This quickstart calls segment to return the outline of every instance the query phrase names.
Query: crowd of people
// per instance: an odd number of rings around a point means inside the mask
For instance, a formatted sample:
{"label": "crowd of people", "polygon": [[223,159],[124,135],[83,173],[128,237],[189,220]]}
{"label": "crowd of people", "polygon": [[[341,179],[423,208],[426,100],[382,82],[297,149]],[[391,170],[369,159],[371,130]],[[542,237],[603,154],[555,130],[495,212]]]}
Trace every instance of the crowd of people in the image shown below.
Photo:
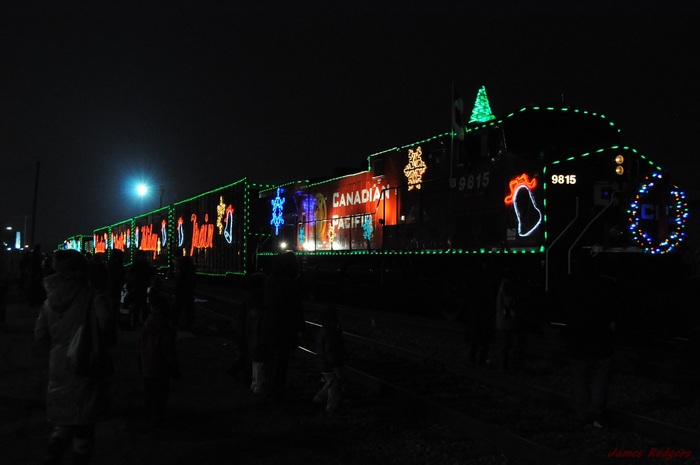
{"label": "crowd of people", "polygon": [[[108,380],[115,370],[109,351],[116,343],[119,330],[137,332],[138,366],[143,379],[143,406],[152,427],[163,420],[170,393],[170,382],[182,377],[177,350],[178,330],[192,330],[196,322],[194,303],[195,269],[190,257],[179,257],[175,261],[171,298],[163,291],[163,279],[142,253],[137,253],[128,267],[120,250],[113,251],[105,262],[103,254],[90,255],[73,250],[62,250],[46,253],[37,246],[13,267],[4,256],[1,262],[3,292],[13,280],[30,306],[40,308],[34,334],[37,345],[45,347],[49,355],[49,375],[47,391],[47,417],[54,427],[48,441],[45,464],[58,464],[71,448],[75,464],[90,464],[95,441],[95,426],[108,412]],[[249,294],[240,324],[241,368],[252,392],[271,401],[284,401],[286,396],[287,372],[291,355],[298,345],[305,326],[301,295],[296,284],[299,270],[295,253],[279,254],[269,275],[258,273],[250,277]],[[324,383],[314,400],[324,403],[329,413],[340,405],[342,371],[346,355],[336,309],[330,308],[323,312],[323,326],[318,332],[319,367]]]}
{"label": "crowd of people", "polygon": [[612,291],[614,280],[602,274],[594,257],[583,257],[577,263],[576,271],[565,279],[557,298],[545,302],[544,295],[534,282],[530,281],[526,274],[510,268],[505,268],[498,273],[485,264],[470,278],[481,291],[469,303],[466,314],[465,336],[469,344],[469,362],[477,366],[495,365],[498,369],[508,372],[522,368],[525,364],[527,338],[536,320],[535,313],[546,305],[555,305],[565,297],[567,307],[563,320],[565,327],[564,337],[566,341],[573,379],[575,408],[575,417],[580,424],[602,427],[607,423],[607,394],[612,367],[613,345],[615,334],[615,297]]}
{"label": "crowd of people", "polygon": [[[113,251],[109,260],[70,250],[45,253],[37,247],[20,259],[18,284],[32,307],[41,305],[35,331],[36,340],[49,346],[49,380],[47,392],[47,417],[56,426],[49,439],[46,463],[58,463],[71,444],[76,463],[89,463],[94,441],[94,425],[106,414],[106,381],[114,369],[108,351],[116,342],[117,330],[138,331],[138,362],[143,378],[144,408],[153,422],[163,417],[170,392],[170,380],[182,377],[176,346],[178,329],[191,330],[196,322],[194,306],[195,274],[193,262],[187,257],[176,258],[172,300],[162,290],[163,281],[144,255],[137,253],[129,267],[120,251]],[[305,330],[302,299],[298,284],[299,266],[294,252],[286,252],[277,256],[270,274],[256,273],[248,278],[248,296],[238,322],[238,356],[230,372],[240,376],[253,393],[274,401],[285,400],[289,361]],[[614,325],[613,301],[608,294],[611,284],[597,272],[591,260],[567,281],[566,292],[574,308],[567,323],[567,339],[573,376],[577,418],[583,423],[601,427],[605,422],[606,396],[612,365]],[[465,323],[469,362],[480,367],[490,365],[506,371],[517,369],[523,365],[529,318],[538,299],[537,288],[521,274],[509,269],[497,271],[484,264],[470,278],[481,290],[467,307]],[[315,335],[318,366],[323,382],[313,401],[324,404],[325,411],[332,412],[339,407],[342,393],[343,368],[347,360],[338,310],[330,305],[319,313],[320,328]],[[79,374],[65,363],[81,331],[91,331],[93,343],[99,345],[99,371],[87,375]],[[4,295],[13,272],[5,256],[1,263],[3,297],[0,308],[0,329],[4,323]]]}
{"label": "crowd of people", "polygon": [[[130,266],[126,266],[121,250],[114,250],[107,262],[102,254],[86,254],[73,250],[42,251],[40,245],[19,256],[3,251],[0,257],[0,284],[1,296],[0,329],[6,329],[5,312],[7,290],[14,283],[30,307],[39,307],[34,335],[38,348],[44,347],[48,354],[49,376],[46,394],[47,418],[54,426],[47,445],[45,464],[60,463],[67,450],[72,448],[74,464],[90,464],[95,438],[95,423],[106,416],[108,411],[108,379],[115,369],[109,350],[116,344],[118,329],[138,332],[138,364],[143,378],[144,408],[153,421],[163,416],[169,393],[169,379],[179,379],[180,373],[176,347],[177,327],[191,328],[194,323],[194,269],[188,257],[178,259],[175,297],[172,306],[162,291],[162,280],[145,255],[137,252]],[[175,319],[173,309],[182,309],[182,321]]]}

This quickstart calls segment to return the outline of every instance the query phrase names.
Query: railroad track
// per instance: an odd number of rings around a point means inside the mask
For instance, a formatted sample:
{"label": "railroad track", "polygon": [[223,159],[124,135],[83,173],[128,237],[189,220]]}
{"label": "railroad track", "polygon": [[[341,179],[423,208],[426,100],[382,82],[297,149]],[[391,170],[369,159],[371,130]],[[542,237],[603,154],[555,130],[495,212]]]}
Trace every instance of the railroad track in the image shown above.
{"label": "railroad track", "polygon": [[[361,350],[353,352],[353,366],[362,366],[361,372],[382,374],[375,379],[386,379],[387,385],[401,392],[409,392],[417,399],[424,399],[437,411],[449,412],[445,417],[454,419],[449,426],[460,428],[459,423],[480,425],[475,428],[468,428],[469,434],[482,440],[497,443],[499,437],[509,437],[527,457],[539,456],[543,460],[548,456],[552,461],[565,460],[559,463],[577,463],[565,455],[578,455],[575,450],[565,450],[563,459],[561,450],[570,448],[570,444],[586,442],[590,432],[572,424],[573,399],[563,394],[494,372],[431,357],[350,333],[345,333],[345,339]],[[649,448],[662,444],[672,444],[690,449],[700,444],[700,431],[682,427],[614,407],[611,419],[616,426],[613,430],[618,441],[636,444]],[[585,463],[594,463],[610,451],[603,445],[594,457],[589,457]],[[473,419],[470,412],[478,411],[482,412],[482,418]],[[377,351],[386,354],[380,358],[389,361],[377,362]],[[522,434],[510,433],[522,430]],[[535,441],[541,441],[550,444],[540,444]],[[410,371],[410,378],[404,375]]]}
{"label": "railroad track", "polygon": [[[414,407],[458,433],[490,445],[506,454],[536,463],[568,464],[605,462],[608,453],[620,444],[635,444],[640,448],[649,448],[664,444],[679,447],[691,448],[700,444],[700,432],[619,409],[613,409],[612,419],[618,427],[607,431],[603,436],[612,434],[617,442],[602,441],[597,448],[589,447],[598,431],[576,427],[571,421],[572,399],[560,393],[489,370],[477,369],[355,334],[346,332],[345,338],[351,346],[352,366],[347,370],[354,382],[374,391],[389,392],[404,399]],[[230,321],[240,300],[217,298],[200,300],[199,310]],[[576,444],[586,444],[589,455],[583,458]],[[312,347],[301,347],[302,353],[313,356]],[[374,318],[370,324],[376,327],[377,322]]]}

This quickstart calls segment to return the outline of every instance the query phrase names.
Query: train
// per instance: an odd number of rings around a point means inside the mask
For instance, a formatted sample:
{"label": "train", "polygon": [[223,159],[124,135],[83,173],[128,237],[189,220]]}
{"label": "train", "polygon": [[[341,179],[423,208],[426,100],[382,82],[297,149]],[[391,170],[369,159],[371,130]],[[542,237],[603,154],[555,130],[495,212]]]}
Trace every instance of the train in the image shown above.
{"label": "train", "polygon": [[[386,306],[437,305],[446,309],[463,306],[470,278],[488,262],[518,269],[546,293],[554,290],[582,256],[597,254],[606,257],[611,271],[626,279],[660,266],[675,270],[688,235],[689,206],[684,191],[672,182],[669,172],[634,148],[621,143],[621,129],[604,114],[567,106],[526,105],[502,116],[493,115],[484,87],[479,90],[471,114],[464,113],[462,101],[454,100],[452,127],[446,132],[368,155],[365,170],[321,179],[290,181],[274,185],[257,183],[246,178],[147,213],[70,238],[60,246],[109,255],[114,248],[124,251],[128,262],[140,250],[164,273],[171,269],[175,256],[191,256],[199,275],[215,278],[242,277],[268,268],[279,251],[295,250],[309,287],[320,295],[333,294]],[[669,279],[684,279],[671,272]]]}

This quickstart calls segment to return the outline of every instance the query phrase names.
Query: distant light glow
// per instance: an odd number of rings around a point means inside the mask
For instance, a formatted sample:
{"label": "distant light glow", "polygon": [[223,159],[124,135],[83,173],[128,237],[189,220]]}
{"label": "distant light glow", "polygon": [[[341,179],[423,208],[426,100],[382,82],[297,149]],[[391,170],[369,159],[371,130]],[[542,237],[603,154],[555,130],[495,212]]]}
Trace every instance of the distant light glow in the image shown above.
{"label": "distant light glow", "polygon": [[142,197],[146,195],[148,192],[148,186],[147,186],[144,184],[139,184],[136,189],[138,195]]}

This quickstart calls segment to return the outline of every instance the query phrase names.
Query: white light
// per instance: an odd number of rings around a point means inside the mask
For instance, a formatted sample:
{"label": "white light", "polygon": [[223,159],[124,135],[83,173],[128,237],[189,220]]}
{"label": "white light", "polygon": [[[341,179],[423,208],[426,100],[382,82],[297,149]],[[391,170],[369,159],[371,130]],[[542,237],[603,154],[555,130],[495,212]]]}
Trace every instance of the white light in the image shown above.
{"label": "white light", "polygon": [[144,184],[139,184],[137,187],[137,191],[138,195],[143,196],[145,196],[148,192],[148,187]]}
{"label": "white light", "polygon": [[280,244],[280,248],[284,250],[286,250],[287,246],[287,243],[285,242],[281,242]]}

